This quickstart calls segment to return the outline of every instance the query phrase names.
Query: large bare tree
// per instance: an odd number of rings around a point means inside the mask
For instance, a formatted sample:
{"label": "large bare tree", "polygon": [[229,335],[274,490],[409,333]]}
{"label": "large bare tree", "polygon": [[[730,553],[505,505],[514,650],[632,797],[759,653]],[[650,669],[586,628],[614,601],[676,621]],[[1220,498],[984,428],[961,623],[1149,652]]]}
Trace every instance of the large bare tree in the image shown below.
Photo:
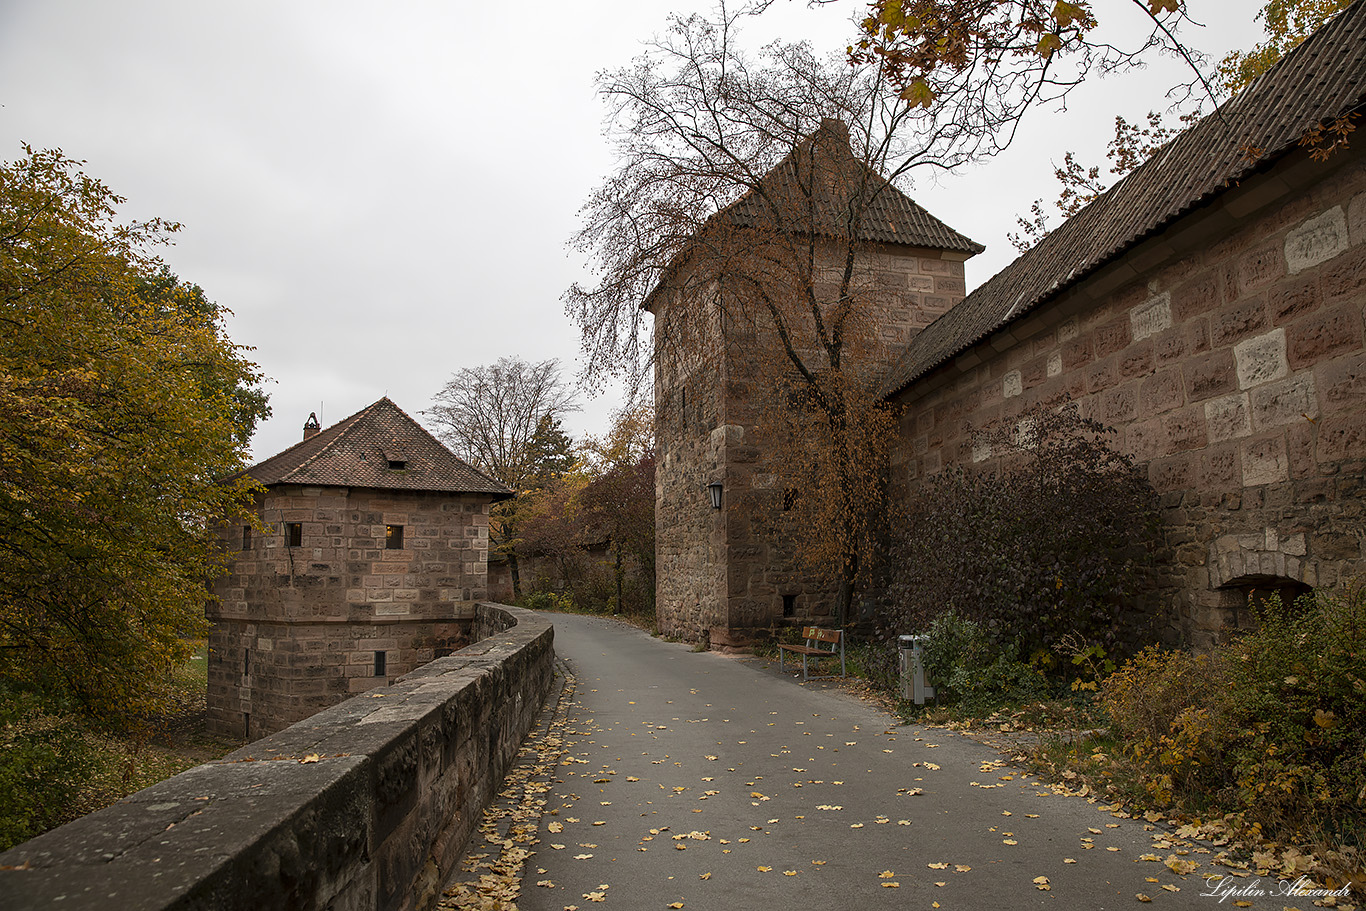
{"label": "large bare tree", "polygon": [[[601,89],[613,107],[612,124],[621,165],[587,204],[578,243],[591,255],[602,276],[596,287],[571,287],[566,303],[583,330],[590,379],[616,374],[642,382],[657,364],[665,375],[718,344],[743,353],[755,408],[749,422],[765,438],[764,457],[768,471],[800,490],[807,533],[794,542],[799,556],[840,582],[843,609],[870,551],[879,494],[878,473],[891,422],[876,395],[875,323],[886,302],[870,282],[866,224],[884,201],[902,198],[880,172],[903,173],[917,161],[947,164],[962,160],[957,124],[934,124],[922,117],[923,109],[889,93],[876,67],[851,68],[843,57],[823,59],[804,45],[774,45],[752,59],[735,44],[735,16],[713,21],[697,16],[679,20],[631,67],[602,76]],[[652,345],[640,306],[648,300],[658,322]],[[675,307],[660,297],[691,303]]]}
{"label": "large bare tree", "polygon": [[434,398],[432,406],[425,413],[431,417],[439,437],[467,462],[502,482],[518,496],[495,506],[491,518],[491,545],[508,558],[515,595],[520,596],[520,577],[517,559],[521,508],[524,495],[546,483],[547,475],[566,469],[572,460],[569,439],[560,428],[561,417],[580,408],[574,388],[563,377],[557,359],[534,362],[506,356],[489,365],[465,368],[456,372]]}
{"label": "large bare tree", "polygon": [[[746,351],[760,395],[751,424],[768,438],[763,457],[776,477],[800,487],[804,532],[795,543],[803,562],[826,569],[841,585],[840,607],[846,609],[875,539],[883,454],[892,423],[876,392],[886,348],[879,336],[890,303],[877,286],[869,242],[888,239],[876,228],[900,202],[896,187],[914,171],[951,169],[1005,148],[1025,111],[1046,100],[1061,98],[1091,73],[1126,66],[1147,50],[1176,47],[1170,31],[1184,14],[1175,0],[1144,6],[1151,28],[1128,50],[1094,42],[1088,5],[1035,0],[885,0],[875,5],[859,46],[824,58],[805,44],[774,43],[753,54],[742,49],[736,33],[748,10],[677,18],[631,65],[599,76],[618,166],[586,204],[576,243],[591,259],[597,281],[568,289],[566,308],[581,327],[589,381],[619,375],[642,385],[655,369],[669,376],[720,339]],[[655,314],[655,326],[645,319],[643,303]]]}

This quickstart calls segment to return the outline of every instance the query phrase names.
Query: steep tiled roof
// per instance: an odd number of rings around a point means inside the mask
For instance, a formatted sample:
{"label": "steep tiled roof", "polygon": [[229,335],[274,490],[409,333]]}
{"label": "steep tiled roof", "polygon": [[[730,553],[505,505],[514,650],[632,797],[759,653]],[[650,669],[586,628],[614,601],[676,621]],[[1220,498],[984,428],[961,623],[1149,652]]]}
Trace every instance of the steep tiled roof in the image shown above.
{"label": "steep tiled roof", "polygon": [[[944,224],[854,157],[849,145],[848,127],[836,120],[826,120],[818,130],[760,180],[760,192],[752,190],[715,216],[718,221],[745,226],[760,226],[772,223],[771,211],[778,206],[784,212],[779,225],[790,230],[793,225],[803,225],[809,207],[812,233],[842,237],[846,229],[851,202],[871,197],[856,232],[857,240],[924,247],[974,255],[986,248]],[[814,181],[810,177],[813,168],[821,179]],[[794,219],[791,212],[801,213]]]}
{"label": "steep tiled roof", "polygon": [[[492,494],[496,501],[512,496],[506,487],[468,466],[387,397],[233,477],[249,476],[267,486],[283,484],[337,486],[439,492]],[[390,460],[405,462],[403,469],[389,468]]]}
{"label": "steep tiled roof", "polygon": [[[1152,158],[1058,228],[921,332],[890,371],[883,389],[888,396],[908,387],[913,381],[1051,299],[1252,174],[1266,169],[1297,146],[1305,131],[1360,106],[1366,93],[1366,0],[1359,0],[1235,97],[1169,143]],[[1262,150],[1250,159],[1248,149]]]}

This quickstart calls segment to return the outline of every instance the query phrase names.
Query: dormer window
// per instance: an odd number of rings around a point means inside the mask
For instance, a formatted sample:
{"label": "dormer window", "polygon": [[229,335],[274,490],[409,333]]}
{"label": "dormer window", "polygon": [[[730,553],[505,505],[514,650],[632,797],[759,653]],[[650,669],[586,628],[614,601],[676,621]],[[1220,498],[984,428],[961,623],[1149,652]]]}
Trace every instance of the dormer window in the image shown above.
{"label": "dormer window", "polygon": [[387,468],[395,470],[404,470],[407,466],[407,461],[398,459],[389,459],[387,462]]}

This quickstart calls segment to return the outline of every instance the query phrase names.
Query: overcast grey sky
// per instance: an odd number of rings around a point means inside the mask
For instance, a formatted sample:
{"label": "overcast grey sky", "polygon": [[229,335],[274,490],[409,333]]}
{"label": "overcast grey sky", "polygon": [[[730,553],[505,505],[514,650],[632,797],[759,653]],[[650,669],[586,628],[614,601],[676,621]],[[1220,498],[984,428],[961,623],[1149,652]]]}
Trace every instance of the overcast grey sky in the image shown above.
{"label": "overcast grey sky", "polygon": [[[20,156],[20,143],[61,148],[127,200],[126,217],[162,216],[185,225],[165,259],[174,271],[234,313],[228,328],[268,374],[274,415],[253,440],[254,457],[262,459],[297,441],[310,410],[331,424],[386,394],[416,417],[453,371],[513,354],[528,359],[560,358],[572,375],[580,341],[558,298],[583,268],[566,247],[581,203],[611,168],[593,74],[629,61],[671,13],[710,9],[705,0],[531,0],[515,4],[445,0],[209,2],[181,0],[0,0],[0,159]],[[1134,117],[1157,105],[1177,70],[1162,64],[1135,76],[1100,82],[1069,103],[1069,112],[1037,111],[1007,155],[911,190],[918,202],[989,249],[967,264],[970,288],[1014,258],[1006,234],[1035,197],[1056,197],[1050,162],[1069,149],[1101,162],[1115,112]],[[778,0],[775,8],[746,27],[747,45],[801,37],[832,51],[848,44],[861,0],[808,9],[798,0]],[[1252,44],[1261,33],[1252,19],[1262,0],[1188,0],[1193,16],[1210,27],[1186,38],[1214,55]],[[603,432],[616,401],[605,395],[566,422],[574,435]],[[1130,7],[1130,0],[1094,0],[1098,13]]]}

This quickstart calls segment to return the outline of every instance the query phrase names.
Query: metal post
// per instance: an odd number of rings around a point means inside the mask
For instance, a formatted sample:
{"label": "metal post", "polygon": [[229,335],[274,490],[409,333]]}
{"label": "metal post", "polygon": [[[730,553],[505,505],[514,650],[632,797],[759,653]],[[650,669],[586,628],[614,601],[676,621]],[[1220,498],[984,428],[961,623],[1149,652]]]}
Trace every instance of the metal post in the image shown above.
{"label": "metal post", "polygon": [[912,635],[900,635],[898,639],[898,647],[901,678],[901,698],[911,700],[917,705],[924,705],[927,698],[935,698],[935,687],[926,685],[925,681],[923,659],[923,644],[925,637]]}

